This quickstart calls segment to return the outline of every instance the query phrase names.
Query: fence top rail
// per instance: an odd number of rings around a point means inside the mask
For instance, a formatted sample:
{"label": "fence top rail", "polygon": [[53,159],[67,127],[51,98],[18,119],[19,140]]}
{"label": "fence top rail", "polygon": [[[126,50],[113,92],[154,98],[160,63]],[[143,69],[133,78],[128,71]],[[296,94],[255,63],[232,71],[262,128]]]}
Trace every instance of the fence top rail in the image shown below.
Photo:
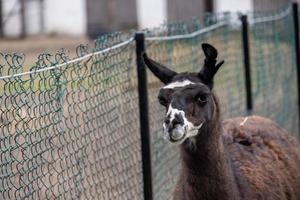
{"label": "fence top rail", "polygon": [[48,67],[36,70],[28,71],[20,73],[9,75],[4,76],[0,76],[0,80],[8,79],[17,77],[22,76],[39,73],[45,71],[54,69],[58,68],[71,64],[84,60],[91,57],[109,52],[115,49],[117,49],[127,45],[133,41],[134,39],[135,38],[131,37],[129,39],[113,46],[91,53],[88,54],[69,61],[64,63],[55,65]]}
{"label": "fence top rail", "polygon": [[150,37],[146,37],[145,40],[148,41],[168,41],[173,40],[188,39],[193,38],[204,33],[214,30],[221,27],[229,24],[230,23],[226,21],[222,21],[217,23],[199,30],[188,34],[179,35],[169,36]]}
{"label": "fence top rail", "polygon": [[291,15],[292,9],[290,5],[288,8],[281,12],[275,15],[262,17],[252,18],[250,18],[249,23],[252,25],[260,23],[270,22],[279,20],[283,19],[289,15],[290,13]]}

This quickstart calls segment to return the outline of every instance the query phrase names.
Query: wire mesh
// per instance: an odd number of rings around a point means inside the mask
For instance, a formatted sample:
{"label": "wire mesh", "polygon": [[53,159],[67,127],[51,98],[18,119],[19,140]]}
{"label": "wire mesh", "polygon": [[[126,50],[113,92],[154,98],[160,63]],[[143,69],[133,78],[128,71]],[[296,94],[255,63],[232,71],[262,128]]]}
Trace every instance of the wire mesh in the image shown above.
{"label": "wire mesh", "polygon": [[[31,74],[0,80],[0,126],[1,156],[0,171],[1,175],[0,190],[1,199],[142,199],[142,189],[141,161],[138,116],[137,92],[136,88],[137,82],[134,55],[134,47],[135,43],[132,41],[122,47],[75,62],[66,64],[69,59],[65,52],[61,51],[54,55],[46,54],[39,55],[36,65],[30,69]],[[2,56],[1,76],[22,73],[24,56],[6,54]],[[100,37],[96,42],[95,51],[117,44],[128,38],[119,34]],[[83,56],[89,53],[87,46],[80,46],[77,50],[79,56]],[[48,68],[55,65],[60,66],[49,70]],[[42,69],[47,69],[37,73],[33,72]]]}
{"label": "wire mesh", "polygon": [[[0,199],[143,199],[143,191],[138,100],[135,55],[135,43],[130,34],[115,33],[100,37],[95,43],[95,47],[91,49],[81,44],[77,50],[78,58],[70,59],[65,51],[60,51],[54,55],[40,54],[36,63],[33,67],[24,66],[25,56],[20,54],[0,54]],[[225,63],[216,76],[214,89],[219,99],[223,118],[246,115],[246,101],[241,30],[241,24],[236,13],[208,15],[203,23],[196,19],[189,23],[177,23],[164,25],[156,29],[146,30],[146,47],[149,56],[179,72],[200,70],[203,64],[204,58],[201,48],[203,42],[211,43],[219,50],[219,60],[225,59]],[[271,118],[296,136],[299,132],[298,127],[298,116],[293,24],[291,9],[286,8],[272,13],[251,13],[250,34],[251,65],[254,108],[254,114],[262,115]],[[159,105],[156,97],[162,84],[148,71],[148,90],[151,137],[151,147],[154,199],[159,200],[171,199],[180,169],[180,157],[178,147],[167,144],[161,137],[163,120],[165,109]]]}
{"label": "wire mesh", "polygon": [[293,17],[291,7],[289,6],[276,12],[264,13],[253,15],[254,20],[250,27],[251,56],[252,68],[252,75],[254,106],[254,113],[258,115],[269,117],[278,123],[282,127],[286,129],[292,134],[297,137],[299,137],[298,122],[298,108],[297,101],[298,97],[297,90],[297,75],[295,51]]}

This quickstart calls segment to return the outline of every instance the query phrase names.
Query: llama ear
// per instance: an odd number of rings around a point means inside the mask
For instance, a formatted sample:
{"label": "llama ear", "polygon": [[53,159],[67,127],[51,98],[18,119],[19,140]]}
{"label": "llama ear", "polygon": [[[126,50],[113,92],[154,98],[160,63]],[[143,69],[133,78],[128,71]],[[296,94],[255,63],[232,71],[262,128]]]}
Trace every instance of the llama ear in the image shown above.
{"label": "llama ear", "polygon": [[212,45],[205,43],[203,43],[202,46],[205,56],[204,65],[202,69],[200,70],[199,75],[199,76],[204,83],[208,85],[212,88],[213,84],[213,80],[214,76],[218,70],[224,62],[225,61],[222,61],[217,64],[217,58],[218,52]]}
{"label": "llama ear", "polygon": [[149,58],[146,53],[143,53],[143,58],[145,63],[155,76],[159,79],[165,84],[167,84],[171,82],[173,78],[173,77],[177,75],[177,73],[162,65]]}

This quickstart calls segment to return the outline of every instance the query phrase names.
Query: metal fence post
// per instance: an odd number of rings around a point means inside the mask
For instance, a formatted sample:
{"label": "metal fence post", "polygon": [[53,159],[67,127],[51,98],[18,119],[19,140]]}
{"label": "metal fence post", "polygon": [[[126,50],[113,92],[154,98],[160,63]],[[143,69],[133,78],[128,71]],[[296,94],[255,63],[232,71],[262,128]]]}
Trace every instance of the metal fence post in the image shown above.
{"label": "metal fence post", "polygon": [[152,189],[152,184],[151,161],[150,143],[149,126],[148,104],[147,85],[147,81],[146,68],[142,58],[142,53],[145,52],[145,34],[142,32],[138,32],[135,34],[136,48],[136,59],[137,65],[138,85],[139,103],[140,125],[141,142],[142,154],[142,162],[144,190],[144,200],[153,200]]}
{"label": "metal fence post", "polygon": [[250,60],[250,54],[249,43],[248,28],[248,24],[247,15],[242,15],[240,19],[241,19],[242,25],[242,36],[243,50],[244,60],[245,78],[246,97],[246,113],[247,115],[251,115],[253,110],[252,91],[251,86],[251,79]]}
{"label": "metal fence post", "polygon": [[[293,11],[293,13],[294,29],[295,49],[297,73],[297,78],[298,96],[298,115],[299,135],[300,133],[300,53],[299,30],[299,20],[298,7],[298,3],[294,2],[292,5]],[[300,139],[300,134],[299,137]]]}

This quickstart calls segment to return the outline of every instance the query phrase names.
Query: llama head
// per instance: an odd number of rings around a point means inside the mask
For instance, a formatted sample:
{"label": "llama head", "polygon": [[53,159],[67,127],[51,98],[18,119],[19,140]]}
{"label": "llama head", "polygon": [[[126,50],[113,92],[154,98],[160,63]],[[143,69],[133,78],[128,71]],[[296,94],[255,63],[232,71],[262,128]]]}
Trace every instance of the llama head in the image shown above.
{"label": "llama head", "polygon": [[217,64],[217,50],[212,46],[208,44],[202,44],[202,48],[204,52],[205,56],[204,64],[199,73],[178,73],[152,60],[145,53],[143,56],[145,63],[154,74],[158,78],[166,85],[160,89],[158,97],[160,104],[166,107],[166,115],[163,123],[164,135],[165,139],[173,143],[183,143],[187,138],[191,138],[197,135],[202,126],[206,123],[209,123],[212,118],[215,111],[215,104],[212,92],[213,84],[213,78],[219,68],[224,62],[224,60]]}

